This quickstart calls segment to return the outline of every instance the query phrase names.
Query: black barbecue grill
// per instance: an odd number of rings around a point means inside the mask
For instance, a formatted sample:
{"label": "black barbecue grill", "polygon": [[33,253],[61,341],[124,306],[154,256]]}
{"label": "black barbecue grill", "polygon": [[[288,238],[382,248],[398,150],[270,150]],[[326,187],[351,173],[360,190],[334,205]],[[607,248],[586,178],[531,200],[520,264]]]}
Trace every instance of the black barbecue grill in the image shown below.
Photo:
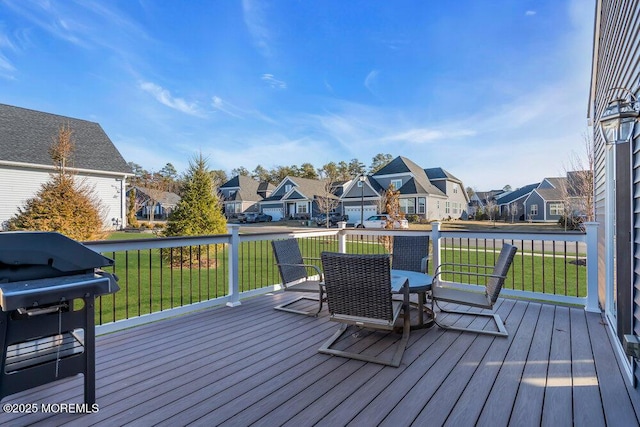
{"label": "black barbecue grill", "polygon": [[0,362],[0,400],[6,396],[34,387],[78,374],[83,374],[85,403],[90,405],[95,403],[95,330],[94,307],[96,296],[113,293],[119,290],[116,276],[98,269],[105,266],[112,266],[114,261],[91,250],[81,244],[58,233],[48,232],[1,232],[0,237],[0,344],[2,351]]}

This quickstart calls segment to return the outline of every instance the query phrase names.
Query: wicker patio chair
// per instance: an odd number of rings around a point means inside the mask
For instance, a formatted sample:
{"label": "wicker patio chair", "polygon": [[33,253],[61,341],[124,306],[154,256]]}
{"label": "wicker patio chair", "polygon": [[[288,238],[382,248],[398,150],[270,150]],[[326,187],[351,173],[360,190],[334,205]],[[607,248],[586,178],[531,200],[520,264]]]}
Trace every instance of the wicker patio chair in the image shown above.
{"label": "wicker patio chair", "polygon": [[[302,292],[312,294],[317,294],[317,297],[302,296],[290,302],[276,306],[275,309],[292,313],[316,316],[322,309],[324,296],[323,279],[322,271],[318,266],[304,262],[298,243],[296,239],[291,238],[283,240],[273,240],[272,245],[273,251],[281,278],[283,287],[285,291]],[[310,300],[318,302],[319,306],[317,312],[299,310],[287,307],[301,300]],[[312,276],[308,275],[310,271],[314,271],[316,274]]]}
{"label": "wicker patio chair", "polygon": [[[390,261],[389,255],[363,255],[323,252],[321,256],[325,278],[325,283],[330,320],[342,323],[336,333],[318,349],[320,353],[328,354],[397,367],[399,366],[410,334],[410,323],[408,306],[409,296],[407,279],[399,289],[404,296],[403,302],[392,300]],[[393,334],[394,326],[402,309],[404,315],[403,319],[402,336],[397,343],[395,352],[390,360],[369,355],[331,348],[351,325],[362,328],[387,331]]]}
{"label": "wicker patio chair", "polygon": [[428,272],[429,250],[429,236],[394,236],[392,252],[393,255],[392,264],[393,269],[407,270],[426,273]]}
{"label": "wicker patio chair", "polygon": [[[428,273],[429,251],[429,244],[430,238],[427,234],[426,236],[393,236],[392,259],[392,268],[395,270],[406,270],[424,273]],[[412,287],[411,292],[417,294],[418,301],[417,306],[419,311],[424,312],[426,302],[426,296],[431,287],[431,282],[423,287]],[[433,317],[432,311],[429,315]]]}
{"label": "wicker patio chair", "polygon": [[[431,291],[432,310],[436,304],[441,312],[478,316],[492,317],[498,331],[480,329],[468,327],[461,327],[445,324],[435,319],[435,323],[442,328],[508,337],[508,333],[499,315],[493,311],[489,313],[472,313],[464,311],[444,309],[440,307],[439,302],[447,302],[492,310],[502,288],[507,274],[516,253],[517,247],[504,243],[495,266],[490,266],[463,264],[444,263],[438,266],[435,273]],[[469,291],[451,286],[454,282],[443,282],[441,275],[455,273],[455,275],[470,276],[477,278],[486,277],[486,284],[482,293]],[[458,269],[475,270],[482,269],[486,271],[493,268],[492,273],[479,273],[472,271],[462,271]],[[451,266],[451,270],[444,270]]]}

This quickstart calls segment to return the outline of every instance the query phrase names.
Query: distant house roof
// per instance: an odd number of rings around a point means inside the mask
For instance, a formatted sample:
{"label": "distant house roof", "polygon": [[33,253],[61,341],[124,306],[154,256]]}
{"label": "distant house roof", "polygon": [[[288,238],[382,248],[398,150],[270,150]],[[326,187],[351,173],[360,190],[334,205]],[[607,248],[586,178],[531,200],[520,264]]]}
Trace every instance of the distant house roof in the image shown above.
{"label": "distant house roof", "polygon": [[181,199],[181,197],[173,192],[169,192],[157,190],[151,190],[147,188],[143,187],[135,187],[136,191],[143,193],[150,198],[154,195],[155,201],[159,203],[166,208],[175,208]]}
{"label": "distant house roof", "polygon": [[[309,199],[312,199],[316,196],[324,196],[326,192],[325,186],[326,188],[327,181],[296,177],[287,177],[295,186],[297,192],[303,195]],[[330,197],[336,197],[333,193]]]}
{"label": "distant house roof", "polygon": [[535,184],[530,184],[522,187],[510,192],[501,194],[496,197],[496,201],[498,205],[503,205],[511,203],[523,197],[525,197],[538,187],[540,183],[533,183]]}
{"label": "distant house roof", "polygon": [[74,144],[74,150],[70,164],[71,168],[105,172],[113,172],[121,174],[132,174],[131,169],[104,131],[98,123],[7,105],[0,103],[0,161],[42,165],[50,167],[54,164],[49,154],[49,150],[56,138],[61,126],[68,125],[72,132],[72,140]]}
{"label": "distant house roof", "polygon": [[[415,182],[403,182],[403,186],[399,189],[401,194],[412,194],[423,193],[435,195],[446,196],[443,192],[432,184],[429,179],[425,170],[409,159],[402,156],[398,156],[378,171],[372,175],[374,178],[386,175],[394,175],[398,174],[409,173],[413,175]],[[421,187],[422,191],[412,192],[415,189],[420,189]],[[410,185],[406,188],[403,187],[408,184]]]}
{"label": "distant house roof", "polygon": [[445,179],[456,182],[462,184],[461,180],[454,176],[449,172],[439,167],[434,168],[429,168],[424,170],[427,175],[430,181],[436,180]]}
{"label": "distant house roof", "polygon": [[248,176],[238,175],[228,181],[219,188],[224,189],[236,189],[236,192],[231,196],[226,198],[227,201],[261,201],[263,198],[260,193],[265,194],[263,193],[273,188],[272,184],[266,183],[262,183]]}
{"label": "distant house roof", "polygon": [[484,192],[476,191],[475,193],[476,197],[483,203],[487,203],[485,202],[489,200],[494,200],[498,197],[504,193],[505,193],[504,190],[492,190]]}

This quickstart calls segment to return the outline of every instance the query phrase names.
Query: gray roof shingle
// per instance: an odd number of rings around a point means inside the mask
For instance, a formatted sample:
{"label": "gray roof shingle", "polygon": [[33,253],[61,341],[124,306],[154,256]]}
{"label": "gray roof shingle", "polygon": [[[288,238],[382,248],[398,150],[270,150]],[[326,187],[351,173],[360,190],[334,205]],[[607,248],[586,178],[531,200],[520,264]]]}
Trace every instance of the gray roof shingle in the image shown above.
{"label": "gray roof shingle", "polygon": [[74,168],[128,174],[133,172],[112,142],[98,123],[2,104],[0,104],[0,161],[5,161],[50,166],[54,166],[48,151],[57,137],[60,127],[68,124],[72,132],[72,140],[74,144],[73,157],[70,162],[70,166]]}
{"label": "gray roof shingle", "polygon": [[540,183],[534,183],[517,189],[502,196],[497,196],[496,201],[498,205],[503,205],[511,203],[511,202],[527,196],[535,189],[539,186]]}
{"label": "gray roof shingle", "polygon": [[[399,174],[407,173],[411,173],[416,181],[412,186],[416,185],[424,190],[420,193],[423,193],[442,196],[446,196],[442,191],[432,184],[425,170],[409,159],[402,156],[398,156],[380,170],[373,174],[373,177],[379,176]],[[400,188],[401,194],[413,194],[408,192],[409,190],[403,190]]]}

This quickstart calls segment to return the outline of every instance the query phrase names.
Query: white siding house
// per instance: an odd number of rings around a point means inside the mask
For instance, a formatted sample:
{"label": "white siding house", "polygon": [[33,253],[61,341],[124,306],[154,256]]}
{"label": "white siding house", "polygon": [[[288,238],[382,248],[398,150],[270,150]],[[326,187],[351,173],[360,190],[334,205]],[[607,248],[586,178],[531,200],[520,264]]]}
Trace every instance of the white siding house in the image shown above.
{"label": "white siding house", "polygon": [[102,205],[104,225],[105,229],[113,229],[115,220],[120,225],[125,225],[126,213],[125,180],[132,175],[130,168],[101,127],[97,123],[6,105],[0,104],[0,200],[0,225],[16,214],[19,208],[41,188],[42,184],[48,181],[54,171],[53,163],[49,154],[49,149],[61,126],[68,125],[72,132],[72,139],[75,145],[70,169],[78,179],[93,190]]}

